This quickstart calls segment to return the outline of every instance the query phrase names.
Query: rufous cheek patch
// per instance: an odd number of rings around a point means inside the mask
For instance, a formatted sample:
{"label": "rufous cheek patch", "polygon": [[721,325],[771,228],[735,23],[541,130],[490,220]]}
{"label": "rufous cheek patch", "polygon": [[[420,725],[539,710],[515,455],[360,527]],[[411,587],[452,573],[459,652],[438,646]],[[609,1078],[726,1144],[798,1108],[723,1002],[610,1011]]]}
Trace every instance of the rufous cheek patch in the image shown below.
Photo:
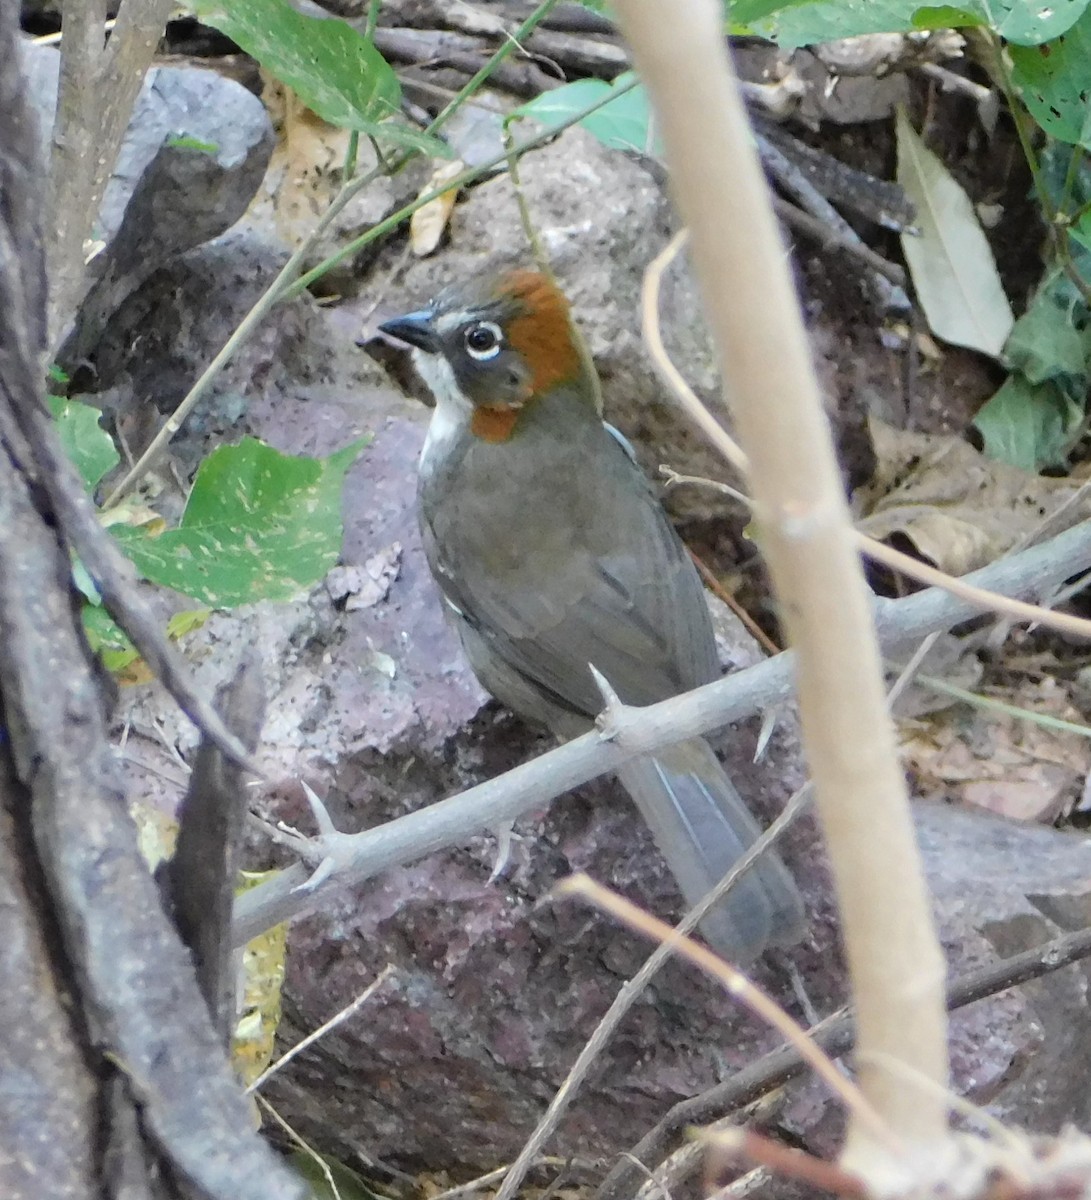
{"label": "rufous cheek patch", "polygon": [[519,415],[519,407],[502,406],[476,406],[471,419],[471,431],[474,436],[488,443],[496,444],[506,442],[511,436]]}

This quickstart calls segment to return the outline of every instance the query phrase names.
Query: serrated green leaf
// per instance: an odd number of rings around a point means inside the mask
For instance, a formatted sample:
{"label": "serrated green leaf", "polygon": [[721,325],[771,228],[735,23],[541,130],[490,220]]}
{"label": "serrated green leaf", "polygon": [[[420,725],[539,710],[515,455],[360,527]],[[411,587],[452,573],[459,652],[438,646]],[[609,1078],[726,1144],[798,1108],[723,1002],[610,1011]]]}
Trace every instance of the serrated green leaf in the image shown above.
{"label": "serrated green leaf", "polygon": [[120,460],[112,440],[100,424],[102,414],[98,409],[86,404],[50,395],[48,399],[63,448],[76,467],[88,490],[92,492],[101,480]]}
{"label": "serrated green leaf", "polygon": [[[651,114],[646,92],[641,85],[623,94],[577,123],[610,148],[648,152]],[[560,127],[577,113],[631,82],[634,76],[628,72],[617,77],[611,84],[599,79],[587,78],[547,91],[513,111],[511,118],[530,117],[550,128]]]}
{"label": "serrated green leaf", "polygon": [[365,39],[342,19],[312,17],[298,12],[285,0],[195,0],[194,7],[199,19],[227,35],[297,94],[303,103],[330,124],[368,134],[434,155],[450,156],[445,144],[403,123],[388,120],[399,113],[400,88],[396,75],[370,39]]}
{"label": "serrated green leaf", "polygon": [[998,357],[1015,322],[991,250],[968,196],[914,131],[903,110],[899,109],[896,121],[898,156],[897,179],[915,206],[919,236],[902,235],[901,243],[918,298],[933,332],[946,341]]}
{"label": "serrated green leaf", "polygon": [[1091,149],[1091,11],[1085,11],[1077,22],[1062,36],[1043,46],[1011,46],[1010,51],[1012,63],[1012,81],[1031,114],[1047,132],[1064,142]]}
{"label": "serrated green leaf", "polygon": [[1083,414],[1080,408],[1065,396],[1054,381],[1032,386],[1022,375],[1016,374],[1010,377],[999,390],[979,411],[972,422],[983,438],[985,453],[991,457],[1029,471],[1035,471],[1061,462],[1073,436],[1080,426]]}
{"label": "serrated green leaf", "polygon": [[118,526],[113,532],[145,578],[176,590],[212,608],[224,608],[261,600],[287,600],[313,586],[336,562],[341,550],[342,529],[340,499],[343,476],[368,439],[360,439],[324,460],[284,455],[250,437],[236,445],[219,447],[201,464],[180,527],[153,537],[138,529]]}

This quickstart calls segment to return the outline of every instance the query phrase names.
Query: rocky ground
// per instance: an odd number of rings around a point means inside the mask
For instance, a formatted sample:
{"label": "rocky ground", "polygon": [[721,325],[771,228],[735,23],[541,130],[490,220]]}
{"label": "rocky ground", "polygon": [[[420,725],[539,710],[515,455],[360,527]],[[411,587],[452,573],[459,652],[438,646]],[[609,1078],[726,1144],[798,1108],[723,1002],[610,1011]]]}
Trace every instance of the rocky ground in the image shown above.
{"label": "rocky ground", "polygon": [[[301,779],[325,797],[339,829],[363,829],[462,790],[545,749],[548,742],[488,700],[463,663],[425,568],[414,516],[415,465],[429,413],[358,346],[385,316],[412,306],[452,280],[528,259],[511,181],[505,174],[469,190],[456,208],[442,249],[418,260],[397,231],[341,278],[334,303],[302,298],[283,303],[239,351],[172,447],[172,466],[160,479],[165,512],[180,507],[179,487],[211,446],[250,432],[284,451],[323,455],[366,433],[374,439],[347,476],[343,571],[294,603],[217,613],[185,645],[199,677],[209,688],[228,677],[246,647],[260,651],[270,700],[260,757],[276,784],[254,797],[258,811],[305,827]],[[583,869],[666,917],[681,912],[675,888],[619,788],[601,780],[521,823],[509,867],[493,879],[497,840],[489,835],[378,877],[290,928],[282,1038],[287,1045],[347,1004],[389,963],[393,974],[365,1011],[300,1057],[270,1085],[269,1098],[304,1137],[351,1163],[471,1174],[512,1159],[621,984],[639,967],[647,949],[604,919],[575,906],[541,903],[557,880]],[[111,194],[107,226],[78,329],[64,350],[76,393],[99,405],[138,453],[291,253],[276,130],[265,107],[240,83],[186,63],[159,70],[146,87]],[[641,346],[638,299],[644,268],[675,228],[657,164],[604,148],[587,133],[572,130],[522,163],[522,186],[543,246],[573,304],[602,378],[607,413],[635,443],[649,470],[665,462],[682,473],[726,479],[723,467],[662,393]],[[1015,825],[960,808],[931,803],[917,814],[938,923],[953,974],[1087,924],[1091,894],[1084,839],[1038,824]],[[632,1145],[675,1101],[713,1085],[779,1040],[687,968],[664,970],[605,1050],[595,1073],[549,1147],[551,1154],[601,1160]],[[969,352],[947,351],[934,371],[907,386],[907,340],[877,315],[860,279],[836,255],[797,238],[792,249],[808,324],[850,485],[866,480],[874,461],[867,416],[926,432],[957,428],[996,384],[992,368]],[[1083,1080],[1091,1060],[1086,971],[1077,967],[967,1008],[953,1019],[956,1086],[973,1101],[1026,1128],[1052,1129],[1091,1118]],[[756,979],[804,1019],[797,980],[819,1016],[839,1007],[846,995],[826,864],[809,817],[788,835],[786,855],[807,895],[812,928],[798,949],[758,965]],[[132,792],[169,811],[186,783],[174,751],[191,749],[195,735],[154,683],[125,689],[115,714]],[[793,715],[785,709],[759,763],[753,763],[760,722],[725,731],[717,741],[736,783],[765,819],[775,814],[805,777]],[[741,511],[708,490],[686,489],[669,497],[685,534],[721,572],[748,572]],[[703,395],[716,392],[714,361],[684,264],[672,269],[663,309],[668,348]],[[763,1118],[820,1152],[834,1145],[841,1114],[815,1083],[790,1089]],[[878,117],[828,129],[826,143],[880,174],[889,166],[889,127]],[[350,217],[364,227],[416,194],[425,168],[385,181]],[[996,159],[981,153],[953,105],[951,156],[986,186]],[[724,668],[746,666],[763,653],[734,617],[719,610]],[[192,134],[222,148],[217,157],[173,155],[162,139],[184,113],[200,115]],[[51,50],[34,55],[36,96],[47,113],[56,72]],[[254,866],[284,858],[255,833],[249,849]],[[1006,252],[1013,273],[1029,258],[1028,233]]]}

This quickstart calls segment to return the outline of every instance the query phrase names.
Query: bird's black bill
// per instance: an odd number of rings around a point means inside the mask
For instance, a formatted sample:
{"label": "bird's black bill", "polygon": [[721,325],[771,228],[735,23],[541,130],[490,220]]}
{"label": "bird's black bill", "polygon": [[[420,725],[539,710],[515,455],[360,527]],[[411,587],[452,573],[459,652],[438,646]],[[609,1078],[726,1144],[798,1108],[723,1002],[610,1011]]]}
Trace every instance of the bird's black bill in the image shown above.
{"label": "bird's black bill", "polygon": [[433,313],[429,310],[422,310],[395,318],[381,324],[379,328],[382,333],[428,352],[437,352],[441,347],[432,326]]}

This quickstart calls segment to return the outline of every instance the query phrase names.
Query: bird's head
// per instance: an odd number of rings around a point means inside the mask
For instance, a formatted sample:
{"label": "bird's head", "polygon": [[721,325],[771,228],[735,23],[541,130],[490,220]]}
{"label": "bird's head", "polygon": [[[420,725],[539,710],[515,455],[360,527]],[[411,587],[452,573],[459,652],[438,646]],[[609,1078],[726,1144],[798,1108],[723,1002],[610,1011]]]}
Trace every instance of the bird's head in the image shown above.
{"label": "bird's head", "polygon": [[570,325],[568,304],[563,295],[543,274],[528,270],[514,270],[492,278],[450,285],[428,307],[385,322],[380,330],[414,347],[414,364],[435,396],[439,408],[466,414],[473,435],[490,442],[506,442],[515,429],[521,409],[554,389],[579,382],[585,368]]}

